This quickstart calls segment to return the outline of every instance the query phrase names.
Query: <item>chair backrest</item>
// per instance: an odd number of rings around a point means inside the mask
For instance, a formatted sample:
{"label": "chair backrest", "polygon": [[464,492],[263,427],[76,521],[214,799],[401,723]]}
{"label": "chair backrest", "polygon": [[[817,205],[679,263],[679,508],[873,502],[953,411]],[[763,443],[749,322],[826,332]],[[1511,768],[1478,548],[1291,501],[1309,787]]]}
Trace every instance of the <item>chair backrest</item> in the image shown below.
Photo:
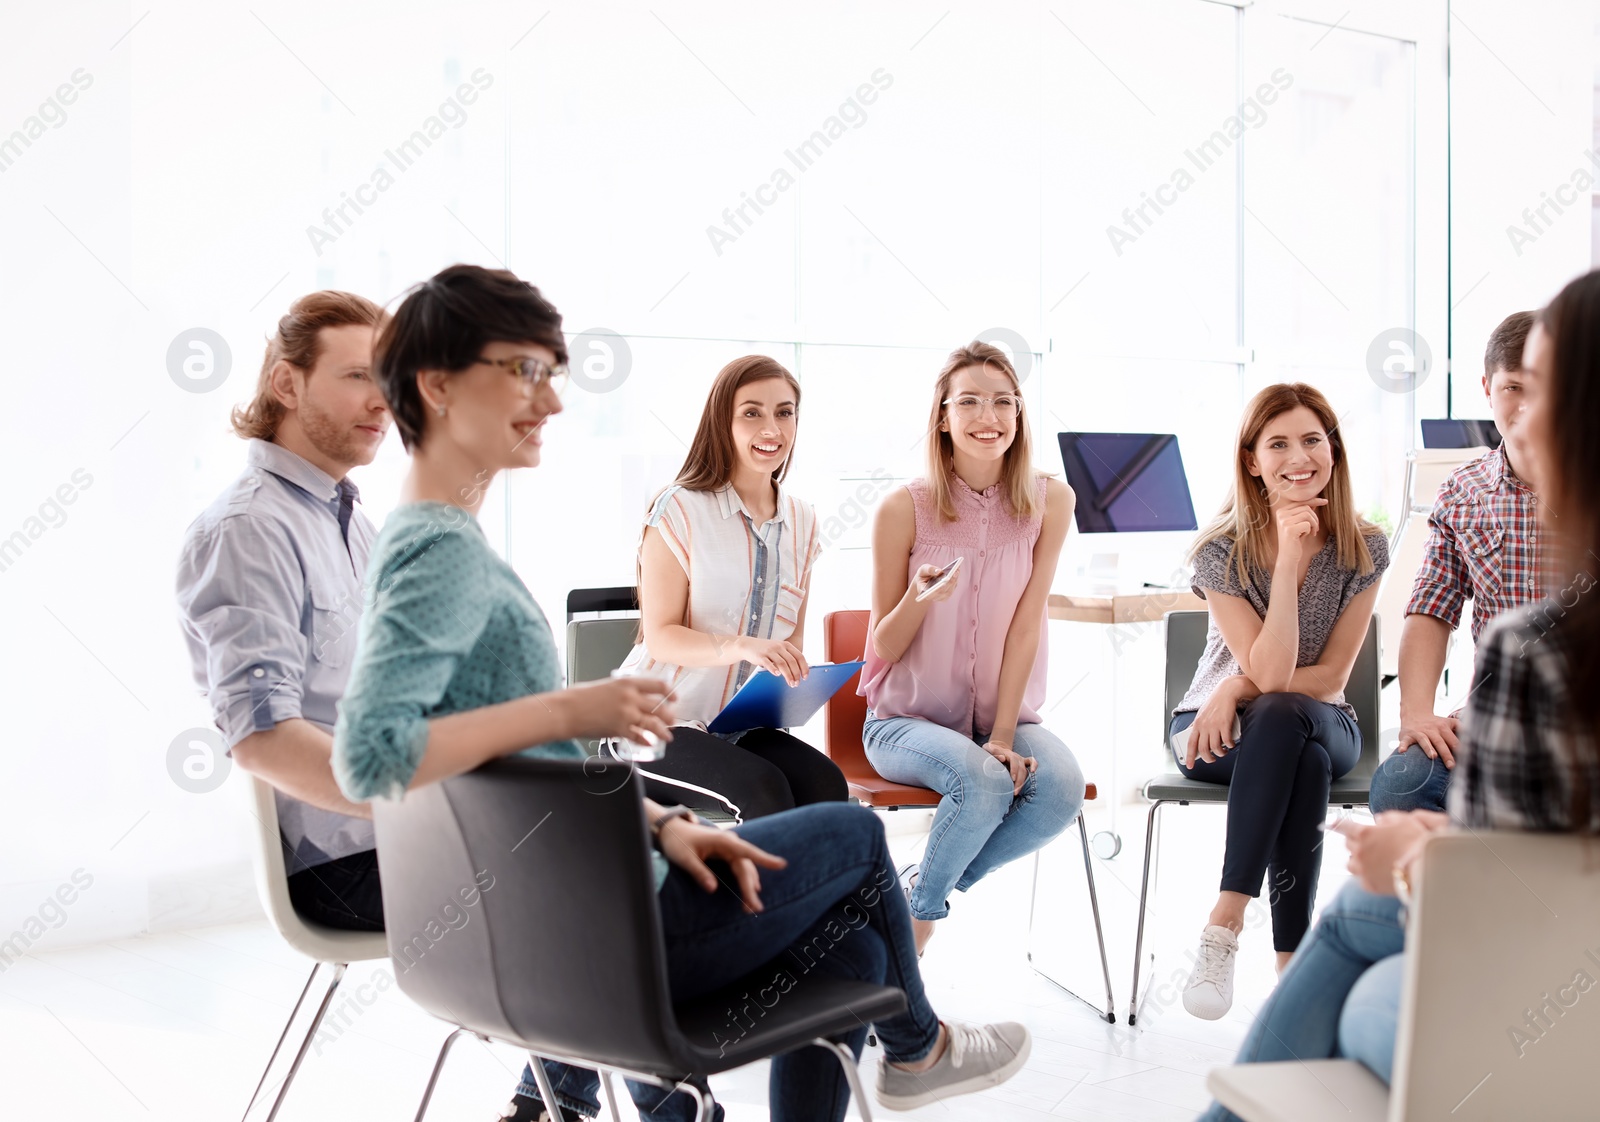
{"label": "chair backrest", "polygon": [[1381,650],[1380,666],[1383,676],[1390,677],[1398,675],[1398,658],[1399,640],[1416,576],[1422,567],[1429,530],[1427,515],[1419,512],[1406,512],[1390,543],[1390,563],[1384,575],[1375,608],[1375,615],[1384,621],[1383,630],[1388,639]]}
{"label": "chair backrest", "polygon": [[610,586],[606,587],[582,588],[570,590],[566,602],[566,620],[570,623],[576,614],[594,612],[631,612],[636,613],[640,610],[636,586]]}
{"label": "chair backrest", "polygon": [[1485,446],[1461,449],[1416,449],[1409,453],[1406,474],[1406,502],[1408,511],[1424,513],[1430,511],[1443,484],[1457,468],[1483,455],[1488,450]]}
{"label": "chair backrest", "polygon": [[[862,735],[867,708],[866,699],[856,693],[861,676],[859,672],[846,685],[834,693],[826,705],[825,745],[827,754],[837,766],[848,774],[871,771],[863,748]],[[827,661],[832,663],[859,660],[864,654],[870,613],[866,610],[842,610],[826,614],[824,618],[824,653]]]}
{"label": "chair backrest", "polygon": [[1444,1118],[1469,1122],[1523,1118],[1574,1118],[1595,1116],[1594,1067],[1600,1035],[1600,997],[1600,849],[1600,844],[1571,836],[1464,831],[1441,834],[1427,841],[1407,928],[1407,949],[1390,1102],[1390,1120]]}
{"label": "chair backrest", "polygon": [[1378,766],[1381,747],[1380,698],[1382,678],[1380,662],[1382,628],[1379,616],[1374,612],[1344,690],[1345,700],[1354,710],[1361,740],[1361,751],[1357,762],[1343,780],[1368,779]]}
{"label": "chair backrest", "polygon": [[281,837],[275,789],[263,779],[244,772],[245,788],[243,795],[252,824],[251,833],[252,861],[259,898],[269,921],[291,948],[308,957],[320,962],[354,962],[382,958],[387,953],[383,935],[329,928],[304,919],[294,909],[289,895],[283,841]]}
{"label": "chair backrest", "polygon": [[650,1071],[672,1066],[679,1044],[666,981],[666,966],[639,781],[627,764],[511,756],[456,777],[409,792],[399,801],[373,802],[391,959],[400,988],[426,1010],[453,1023],[543,1054],[583,1057],[599,1063]]}
{"label": "chair backrest", "polygon": [[[1379,668],[1380,627],[1378,616],[1373,615],[1345,689],[1345,698],[1355,712],[1361,739],[1360,759],[1346,778],[1368,778],[1377,766],[1380,748],[1379,699],[1381,676]],[[1205,649],[1209,623],[1209,611],[1181,610],[1166,613],[1166,653],[1162,742],[1166,742],[1171,713],[1188,690]]]}
{"label": "chair backrest", "polygon": [[[637,640],[639,625],[636,590],[632,585],[606,588],[576,589],[569,592],[567,603],[567,683],[571,685],[605,678],[624,662]],[[572,619],[575,614],[601,612],[632,612],[627,617]],[[595,755],[599,750],[599,741],[586,741],[589,752]]]}
{"label": "chair backrest", "polygon": [[639,625],[637,619],[611,619],[578,620],[567,623],[567,661],[568,683],[573,684],[605,678],[625,660],[635,644]]}

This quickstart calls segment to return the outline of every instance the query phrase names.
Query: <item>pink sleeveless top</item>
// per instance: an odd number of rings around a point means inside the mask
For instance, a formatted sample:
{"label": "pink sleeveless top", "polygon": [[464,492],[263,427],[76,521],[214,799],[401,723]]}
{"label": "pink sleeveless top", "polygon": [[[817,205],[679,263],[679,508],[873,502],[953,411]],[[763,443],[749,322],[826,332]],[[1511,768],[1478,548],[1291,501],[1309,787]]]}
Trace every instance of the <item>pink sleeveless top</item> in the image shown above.
{"label": "pink sleeveless top", "polygon": [[[1006,636],[1033,569],[1033,551],[1042,526],[1042,514],[1024,522],[1017,519],[999,484],[977,493],[952,473],[952,491],[958,518],[953,522],[942,522],[925,479],[907,483],[915,508],[915,538],[908,562],[908,580],[924,564],[943,567],[959,556],[965,557],[954,594],[947,600],[930,604],[923,622],[901,659],[893,664],[876,656],[868,642],[859,690],[876,718],[917,717],[971,736],[988,734],[994,727],[1000,669]],[[1017,724],[1039,723],[1046,687],[1048,624],[1041,605],[1039,650],[1024,690]],[[1047,478],[1041,475],[1037,483],[1041,512],[1045,501]]]}

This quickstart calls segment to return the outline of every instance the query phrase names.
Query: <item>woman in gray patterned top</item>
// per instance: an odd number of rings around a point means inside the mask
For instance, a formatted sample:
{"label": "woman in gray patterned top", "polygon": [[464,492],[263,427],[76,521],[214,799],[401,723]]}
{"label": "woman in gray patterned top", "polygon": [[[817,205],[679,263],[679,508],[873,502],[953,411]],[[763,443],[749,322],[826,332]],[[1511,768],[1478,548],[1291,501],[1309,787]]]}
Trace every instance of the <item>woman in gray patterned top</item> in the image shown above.
{"label": "woman in gray patterned top", "polygon": [[[1600,270],[1574,280],[1541,313],[1524,349],[1520,427],[1542,482],[1539,530],[1557,543],[1552,597],[1506,611],[1488,624],[1477,646],[1475,670],[1463,717],[1457,771],[1448,793],[1449,816],[1428,810],[1384,812],[1373,826],[1346,825],[1351,871],[1358,876],[1328,905],[1259,1013],[1239,1053],[1238,1063],[1346,1058],[1360,1061],[1386,1083],[1391,1082],[1407,944],[1404,908],[1394,892],[1409,886],[1424,840],[1447,827],[1600,835],[1600,597],[1593,596],[1600,567],[1600,444],[1592,438],[1600,417]],[[1236,1116],[1214,1102],[1200,1122],[1238,1122]],[[1482,945],[1483,960],[1491,964],[1511,948]],[[1429,1047],[1449,1048],[1449,1041],[1428,1040]],[[1535,1103],[1524,1115],[1542,1116]]]}
{"label": "woman in gray patterned top", "polygon": [[[1191,554],[1194,591],[1210,605],[1209,639],[1192,684],[1170,721],[1171,748],[1185,777],[1229,786],[1227,835],[1219,897],[1203,930],[1199,956],[1182,998],[1186,1009],[1198,1017],[1217,1020],[1231,1007],[1233,967],[1248,901],[1260,894],[1264,875],[1270,870],[1274,943],[1281,972],[1309,928],[1320,864],[1320,839],[1332,780],[1351,770],[1360,755],[1360,733],[1343,691],[1366,632],[1388,556],[1385,536],[1355,511],[1346,456],[1336,415],[1322,393],[1307,384],[1270,385],[1250,401],[1239,431],[1233,493],[1217,517],[1200,533]],[[1296,589],[1295,595],[1273,595],[1274,589]]]}

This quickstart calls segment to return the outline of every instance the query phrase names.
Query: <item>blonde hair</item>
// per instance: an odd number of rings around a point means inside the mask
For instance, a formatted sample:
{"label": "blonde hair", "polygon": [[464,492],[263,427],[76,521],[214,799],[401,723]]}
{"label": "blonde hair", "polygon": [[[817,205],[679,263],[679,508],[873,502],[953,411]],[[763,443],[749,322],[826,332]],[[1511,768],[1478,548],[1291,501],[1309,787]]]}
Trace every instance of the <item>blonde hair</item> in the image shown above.
{"label": "blonde hair", "polygon": [[377,326],[388,317],[378,305],[360,296],[340,291],[324,290],[301,297],[278,322],[276,331],[268,341],[254,397],[247,405],[233,408],[231,425],[239,437],[273,440],[286,410],[271,386],[271,373],[277,362],[282,360],[309,373],[322,352],[320,332],[324,328],[346,326]]}
{"label": "blonde hair", "polygon": [[[1020,400],[1020,383],[1012,363],[1001,349],[990,344],[975,341],[952,352],[937,378],[929,420],[926,446],[927,481],[942,521],[956,521],[957,517],[950,480],[953,469],[953,443],[949,432],[941,430],[946,408],[943,403],[949,397],[954,377],[963,370],[978,366],[992,380],[1003,374]],[[1033,455],[1029,424],[1019,409],[1015,436],[1004,457],[1000,482],[1017,520],[1030,519],[1041,512],[1036,481],[1044,474],[1033,467]]]}
{"label": "blonde hair", "polygon": [[1299,406],[1312,412],[1327,435],[1333,455],[1332,477],[1320,496],[1328,501],[1318,514],[1336,544],[1339,566],[1366,576],[1376,568],[1364,538],[1380,529],[1356,513],[1344,444],[1332,406],[1318,389],[1304,383],[1280,383],[1263,388],[1245,409],[1236,444],[1233,490],[1216,517],[1201,530],[1187,556],[1191,564],[1206,545],[1222,538],[1231,539],[1228,563],[1234,567],[1241,586],[1252,587],[1251,573],[1267,571],[1263,560],[1271,553],[1275,525],[1266,481],[1249,473],[1246,460],[1271,420]]}

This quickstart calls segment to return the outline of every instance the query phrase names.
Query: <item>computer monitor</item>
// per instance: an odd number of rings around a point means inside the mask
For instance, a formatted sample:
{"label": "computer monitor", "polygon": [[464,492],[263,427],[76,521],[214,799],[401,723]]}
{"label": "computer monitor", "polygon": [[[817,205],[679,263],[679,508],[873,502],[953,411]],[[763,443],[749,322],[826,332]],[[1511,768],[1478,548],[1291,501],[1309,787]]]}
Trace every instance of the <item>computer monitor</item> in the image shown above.
{"label": "computer monitor", "polygon": [[1058,437],[1068,482],[1076,494],[1076,521],[1080,533],[1192,531],[1198,528],[1176,435],[1168,434],[1137,434],[1061,432]]}
{"label": "computer monitor", "polygon": [[1444,419],[1421,419],[1423,447],[1445,449],[1482,447],[1497,448],[1503,439],[1492,419],[1460,419],[1448,418]]}

